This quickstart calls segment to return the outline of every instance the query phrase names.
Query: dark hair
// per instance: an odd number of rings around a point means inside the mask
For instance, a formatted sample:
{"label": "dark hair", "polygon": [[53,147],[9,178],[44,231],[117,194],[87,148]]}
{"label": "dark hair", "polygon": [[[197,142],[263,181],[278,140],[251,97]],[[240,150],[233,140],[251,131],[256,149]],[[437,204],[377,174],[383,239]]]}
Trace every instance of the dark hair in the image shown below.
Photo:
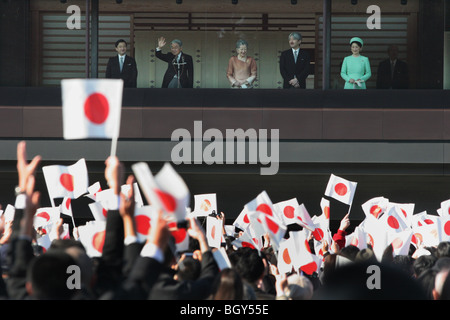
{"label": "dark hair", "polygon": [[232,259],[235,263],[234,269],[240,274],[242,278],[250,283],[255,283],[259,279],[260,279],[264,272],[264,264],[256,249],[252,249],[247,247],[237,249],[236,254],[238,255],[236,260]]}
{"label": "dark hair", "polygon": [[351,261],[355,261],[357,255],[360,250],[359,249],[359,248],[353,245],[349,245],[339,250],[339,254],[351,260]]}
{"label": "dark hair", "polygon": [[179,262],[183,265],[180,267],[177,273],[178,276],[180,281],[195,280],[200,276],[201,270],[201,265],[200,261],[191,257],[185,257],[184,259]]}
{"label": "dark hair", "polygon": [[362,48],[362,44],[358,41],[352,41],[350,44],[351,47],[353,43],[355,43],[361,48]]}
{"label": "dark hair", "polygon": [[446,257],[450,257],[450,242],[444,241],[445,242],[441,242],[438,244],[436,254],[437,258]]}
{"label": "dark hair", "polygon": [[116,47],[121,43],[125,43],[126,47],[127,46],[127,42],[123,39],[120,39],[115,42],[115,47]]}
{"label": "dark hair", "polygon": [[67,283],[70,273],[67,273],[68,267],[76,264],[75,260],[68,254],[60,250],[55,249],[51,252],[48,252],[34,258],[31,263],[30,267],[27,272],[27,281],[31,283],[32,287],[32,297],[41,300],[70,300],[78,291],[74,289],[69,289]]}
{"label": "dark hair", "polygon": [[425,271],[432,268],[438,259],[433,255],[423,255],[419,257],[413,262],[413,268],[415,276],[418,277]]}
{"label": "dark hair", "polygon": [[244,292],[243,291],[244,287],[241,276],[239,274],[236,270],[228,268],[222,270],[216,277],[212,286],[213,298],[215,300],[242,300],[244,296]]}

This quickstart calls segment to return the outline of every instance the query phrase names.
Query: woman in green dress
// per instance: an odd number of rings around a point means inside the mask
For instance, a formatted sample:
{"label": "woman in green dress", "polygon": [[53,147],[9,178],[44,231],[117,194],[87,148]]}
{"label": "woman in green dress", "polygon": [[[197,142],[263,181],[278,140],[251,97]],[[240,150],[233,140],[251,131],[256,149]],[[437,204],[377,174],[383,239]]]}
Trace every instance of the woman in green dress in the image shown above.
{"label": "woman in green dress", "polygon": [[366,89],[366,85],[365,83],[371,76],[371,71],[369,59],[367,57],[360,55],[361,50],[362,52],[363,42],[361,38],[355,37],[350,40],[352,55],[345,57],[342,64],[341,71],[341,77],[345,80],[345,84],[344,89]]}

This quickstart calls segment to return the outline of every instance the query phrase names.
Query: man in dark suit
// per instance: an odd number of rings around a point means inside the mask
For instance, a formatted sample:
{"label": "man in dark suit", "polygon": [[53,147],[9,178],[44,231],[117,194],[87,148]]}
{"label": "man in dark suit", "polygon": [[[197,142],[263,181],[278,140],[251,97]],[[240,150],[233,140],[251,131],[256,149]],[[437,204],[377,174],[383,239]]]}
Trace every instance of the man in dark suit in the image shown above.
{"label": "man in dark suit", "polygon": [[398,47],[395,45],[389,45],[388,52],[389,58],[385,60],[381,61],[378,67],[377,78],[377,89],[409,89],[409,76],[408,67],[407,63],[398,59]]}
{"label": "man in dark suit", "polygon": [[291,49],[282,52],[280,58],[280,72],[283,78],[283,88],[287,89],[290,88],[299,88],[306,89],[306,78],[308,77],[310,70],[310,57],[307,51],[303,50],[300,50],[300,46],[302,39],[301,33],[296,32],[292,32],[288,38]]}
{"label": "man in dark suit", "polygon": [[119,39],[115,44],[115,49],[118,55],[110,58],[107,65],[106,73],[105,77],[111,79],[123,79],[125,88],[137,88],[137,65],[135,59],[127,55],[126,56],[127,47],[127,43],[124,39]]}
{"label": "man in dark suit", "polygon": [[158,39],[158,46],[156,49],[156,57],[168,63],[168,66],[163,79],[162,88],[193,88],[193,61],[191,56],[182,52],[182,42],[176,39],[171,42],[171,52],[166,53],[162,53],[162,49],[166,43],[165,38],[162,37]]}

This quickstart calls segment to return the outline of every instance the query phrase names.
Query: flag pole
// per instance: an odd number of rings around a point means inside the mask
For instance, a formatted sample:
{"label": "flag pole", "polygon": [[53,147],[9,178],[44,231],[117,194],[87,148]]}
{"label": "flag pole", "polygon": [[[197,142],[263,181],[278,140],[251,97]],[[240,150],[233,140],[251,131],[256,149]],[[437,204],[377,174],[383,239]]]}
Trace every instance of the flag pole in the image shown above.
{"label": "flag pole", "polygon": [[114,137],[112,138],[111,149],[110,156],[113,157],[117,156],[116,155],[117,147],[118,137]]}

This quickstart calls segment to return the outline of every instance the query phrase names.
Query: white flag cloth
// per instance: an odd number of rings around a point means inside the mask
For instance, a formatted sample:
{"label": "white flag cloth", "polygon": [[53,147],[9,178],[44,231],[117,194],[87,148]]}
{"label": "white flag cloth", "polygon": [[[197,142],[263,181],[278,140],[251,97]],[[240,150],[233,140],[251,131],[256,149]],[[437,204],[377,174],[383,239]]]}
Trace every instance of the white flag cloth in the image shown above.
{"label": "white flag cloth", "polygon": [[367,238],[366,234],[362,228],[358,226],[356,227],[355,228],[353,234],[352,232],[352,237],[349,244],[357,247],[361,250],[367,248]]}
{"label": "white flag cloth", "polygon": [[175,217],[176,221],[184,221],[187,216],[186,208],[189,207],[190,195],[189,189],[182,178],[173,168],[169,163],[165,163],[162,169],[154,177],[146,162],[140,162],[131,166],[137,180],[143,191],[148,203],[162,209],[166,215],[173,216]]}
{"label": "white flag cloth", "polygon": [[96,199],[96,194],[102,190],[100,183],[100,182],[96,181],[98,182],[96,182],[87,188],[88,195],[87,193],[85,196],[95,201]]}
{"label": "white flag cloth", "polygon": [[366,201],[365,203],[361,205],[364,212],[366,216],[371,215],[372,215],[376,218],[379,218],[386,210],[389,204],[389,199],[388,199],[384,197],[376,197]]}
{"label": "white flag cloth", "polygon": [[273,204],[273,206],[276,212],[277,212],[277,216],[281,217],[286,225],[293,224],[297,223],[295,214],[295,210],[299,205],[299,204],[296,198],[280,202]]}
{"label": "white flag cloth", "polygon": [[62,91],[63,119],[63,125],[64,139],[69,140],[76,139],[99,138],[110,139],[119,137],[121,115],[123,84],[123,80],[119,79],[65,79],[61,81]]}
{"label": "white flag cloth", "polygon": [[397,207],[397,210],[400,216],[400,218],[401,216],[408,227],[411,227],[412,223],[412,218],[414,214],[415,203],[397,203],[391,202],[390,201],[389,206],[393,205]]}
{"label": "white flag cloth", "polygon": [[311,217],[304,204],[302,202],[295,210],[295,214],[297,221],[298,224],[312,232],[315,230],[315,225]]}
{"label": "white flag cloth", "polygon": [[58,198],[70,197],[71,198],[77,198],[86,193],[89,185],[88,171],[87,170],[85,159],[81,159],[74,164],[69,166],[55,165],[45,166],[42,168],[45,180],[50,198],[53,204],[53,199]]}
{"label": "white flag cloth", "polygon": [[215,192],[210,194],[206,194],[194,195],[194,208],[193,215],[196,217],[203,216],[207,216],[213,212],[213,210],[216,214],[218,213],[217,208],[217,203],[216,196]]}
{"label": "white flag cloth", "polygon": [[104,221],[106,221],[107,214],[108,212],[106,208],[104,208],[100,202],[92,202],[94,203],[89,203],[88,206],[95,220]]}
{"label": "white flag cloth", "polygon": [[450,216],[450,199],[448,200],[444,200],[446,201],[441,202],[440,207],[441,205],[440,210],[438,210],[439,215],[444,217],[448,216],[446,217]]}
{"label": "white flag cloth", "polygon": [[320,204],[322,212],[322,216],[323,214],[325,218],[329,220],[330,218],[331,211],[330,210],[330,201],[328,199],[322,198]]}
{"label": "white flag cloth", "polygon": [[177,227],[177,222],[173,221],[175,222],[172,222],[168,223],[168,227],[171,233],[175,240],[176,251],[178,252],[182,252],[188,250],[189,246],[189,240],[190,238],[186,229]]}
{"label": "white flag cloth", "polygon": [[246,232],[244,231],[237,239],[233,240],[232,244],[237,248],[246,247],[253,248],[251,249],[256,249],[259,247],[258,246],[252,238],[250,234],[250,232]]}
{"label": "white flag cloth", "polygon": [[220,271],[227,268],[232,268],[232,266],[225,248],[222,247],[218,249],[220,250],[215,250],[211,253],[213,253],[213,256],[218,266]]}
{"label": "white flag cloth", "polygon": [[325,195],[333,198],[348,205],[352,204],[357,185],[357,182],[354,182],[344,179],[333,174],[331,174],[330,178],[325,191]]}
{"label": "white flag cloth", "polygon": [[274,250],[278,250],[279,244],[282,239],[285,235],[287,229],[286,227],[280,219],[279,221],[276,217],[267,215],[268,214],[260,214],[259,218],[262,223],[263,226],[266,233],[268,233],[270,238],[271,244],[273,246]]}
{"label": "white flag cloth", "polygon": [[[289,273],[293,270],[294,266],[294,261],[299,259],[297,253],[296,247],[292,237],[287,239],[283,239],[280,243],[277,258],[277,266],[278,270],[281,274],[284,273]],[[295,265],[298,265],[300,262],[296,261]]]}

